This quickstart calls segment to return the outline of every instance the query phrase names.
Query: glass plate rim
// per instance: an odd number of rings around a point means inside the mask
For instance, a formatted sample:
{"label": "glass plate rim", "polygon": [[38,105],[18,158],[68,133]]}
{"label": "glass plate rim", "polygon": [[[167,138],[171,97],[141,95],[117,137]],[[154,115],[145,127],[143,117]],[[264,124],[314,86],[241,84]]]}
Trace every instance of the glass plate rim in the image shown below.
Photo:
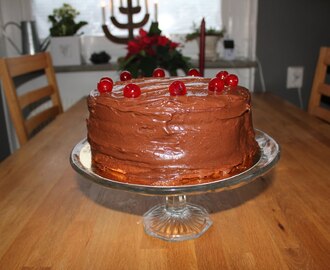
{"label": "glass plate rim", "polygon": [[256,135],[256,139],[260,148],[260,156],[254,165],[245,171],[227,178],[216,180],[210,182],[192,185],[166,186],[159,186],[143,185],[121,182],[111,179],[103,177],[97,174],[90,169],[83,165],[80,159],[80,153],[88,143],[87,138],[85,138],[78,142],[73,148],[70,154],[70,164],[79,174],[96,183],[106,187],[139,193],[147,195],[169,195],[192,194],[215,191],[219,191],[225,189],[232,189],[248,183],[253,180],[263,175],[273,168],[280,158],[280,146],[270,135],[258,129],[255,129]]}

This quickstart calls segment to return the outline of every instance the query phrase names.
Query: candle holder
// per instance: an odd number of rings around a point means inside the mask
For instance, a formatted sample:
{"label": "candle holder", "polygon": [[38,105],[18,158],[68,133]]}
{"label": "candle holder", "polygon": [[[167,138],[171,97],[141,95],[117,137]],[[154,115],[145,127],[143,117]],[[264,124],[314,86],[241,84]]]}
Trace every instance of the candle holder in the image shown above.
{"label": "candle holder", "polygon": [[128,31],[128,36],[126,37],[119,37],[112,34],[111,33],[107,25],[103,24],[102,29],[106,37],[111,41],[115,43],[121,44],[125,44],[130,40],[134,38],[133,31],[134,33],[134,29],[140,28],[144,26],[148,21],[150,16],[149,13],[146,13],[141,21],[136,23],[133,22],[133,15],[140,13],[141,9],[141,6],[137,6],[133,7],[132,4],[132,0],[127,0],[127,7],[124,7],[120,6],[119,9],[120,13],[125,14],[126,14],[128,18],[128,22],[126,23],[121,23],[115,18],[113,14],[111,15],[110,19],[114,26],[120,29],[127,29]]}

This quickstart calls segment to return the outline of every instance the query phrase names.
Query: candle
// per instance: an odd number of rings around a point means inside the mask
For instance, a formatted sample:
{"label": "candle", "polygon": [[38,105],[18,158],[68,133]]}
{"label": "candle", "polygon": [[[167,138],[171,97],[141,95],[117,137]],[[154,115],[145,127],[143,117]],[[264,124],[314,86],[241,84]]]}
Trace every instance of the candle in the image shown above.
{"label": "candle", "polygon": [[111,16],[114,16],[114,9],[113,0],[110,0],[109,5],[111,9]]}
{"label": "candle", "polygon": [[200,30],[200,48],[199,59],[199,72],[200,72],[202,76],[204,76],[205,60],[205,19],[203,18],[201,23]]}
{"label": "candle", "polygon": [[155,22],[159,21],[158,20],[158,5],[157,0],[156,0],[154,4],[155,19]]}
{"label": "candle", "polygon": [[227,34],[228,32],[228,37],[231,38],[232,36],[233,22],[233,20],[231,16],[230,15],[228,22],[228,30]]}
{"label": "candle", "polygon": [[123,5],[123,4],[122,0],[120,0],[120,7],[124,6]]}
{"label": "candle", "polygon": [[148,13],[148,0],[145,0],[145,5],[146,13]]}
{"label": "candle", "polygon": [[141,1],[137,0],[137,6],[140,6],[140,2]]}
{"label": "candle", "polygon": [[106,5],[104,1],[101,2],[102,17],[102,25],[105,25],[106,19],[105,7]]}

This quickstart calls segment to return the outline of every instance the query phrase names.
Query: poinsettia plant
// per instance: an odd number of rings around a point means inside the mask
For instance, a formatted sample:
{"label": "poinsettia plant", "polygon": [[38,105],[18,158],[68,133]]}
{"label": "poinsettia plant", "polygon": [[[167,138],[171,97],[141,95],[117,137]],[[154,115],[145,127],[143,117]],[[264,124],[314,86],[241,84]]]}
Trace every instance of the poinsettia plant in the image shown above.
{"label": "poinsettia plant", "polygon": [[129,70],[134,78],[142,76],[148,77],[152,76],[154,69],[158,67],[165,69],[173,76],[177,75],[177,70],[181,69],[186,73],[190,69],[191,65],[188,57],[184,56],[179,49],[180,44],[172,41],[164,35],[161,35],[161,31],[158,27],[158,23],[152,23],[148,32],[141,28],[138,36],[128,42],[127,47],[127,56],[119,58],[119,70]]}

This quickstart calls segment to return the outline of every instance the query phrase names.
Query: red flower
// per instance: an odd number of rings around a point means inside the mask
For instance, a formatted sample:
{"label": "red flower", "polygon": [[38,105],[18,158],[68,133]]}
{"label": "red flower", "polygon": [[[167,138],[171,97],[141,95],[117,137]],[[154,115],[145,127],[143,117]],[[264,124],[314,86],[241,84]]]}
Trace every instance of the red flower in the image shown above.
{"label": "red flower", "polygon": [[141,50],[141,46],[135,41],[137,40],[132,40],[128,42],[128,47],[127,45],[128,52],[130,55],[139,53]]}
{"label": "red flower", "polygon": [[151,47],[146,49],[146,53],[151,56],[155,56],[156,55],[156,51]]}
{"label": "red flower", "polygon": [[141,39],[142,44],[145,46],[147,46],[152,43],[152,41],[151,37],[147,36],[142,36]]}
{"label": "red flower", "polygon": [[139,31],[139,35],[142,37],[144,37],[148,35],[148,34],[144,29],[140,28]]}
{"label": "red flower", "polygon": [[158,36],[158,45],[162,46],[166,46],[168,44],[169,40],[167,37],[163,36]]}
{"label": "red flower", "polygon": [[180,44],[175,42],[170,42],[170,48],[173,49],[177,48]]}

